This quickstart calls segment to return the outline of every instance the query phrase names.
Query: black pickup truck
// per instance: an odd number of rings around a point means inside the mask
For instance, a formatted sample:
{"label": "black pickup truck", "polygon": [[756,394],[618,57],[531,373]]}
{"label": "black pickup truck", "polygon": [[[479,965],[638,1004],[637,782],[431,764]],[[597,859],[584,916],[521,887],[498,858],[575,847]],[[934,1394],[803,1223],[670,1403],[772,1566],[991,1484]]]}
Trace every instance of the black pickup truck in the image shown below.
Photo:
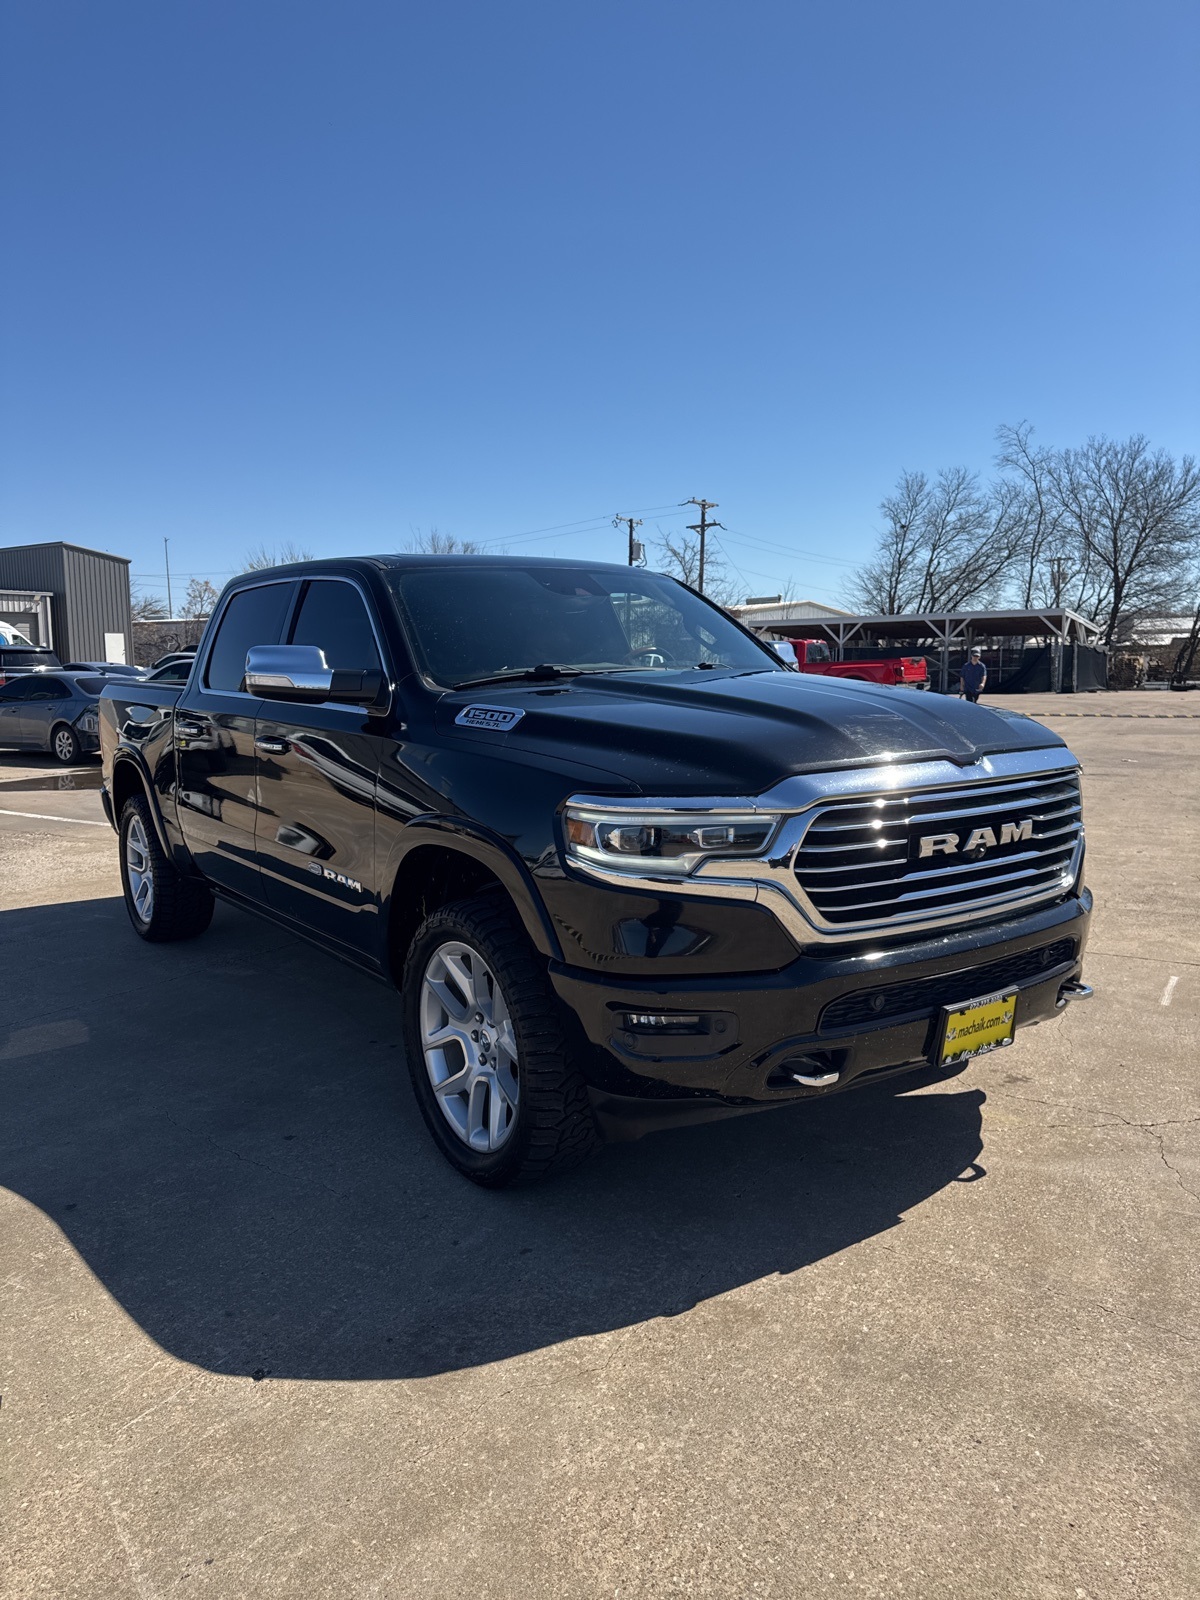
{"label": "black pickup truck", "polygon": [[797,674],[723,612],[671,578],[590,562],[402,555],[309,562],[239,577],[223,593],[183,686],[114,681],[100,698],[105,810],[118,834],[125,899],[135,932],[150,941],[189,939],[208,927],[216,897],[287,926],[401,989],[405,1051],[417,1100],[433,1138],[459,1171],[487,1186],[540,1176],[577,1160],[597,1139],[817,1097],[918,1067],[949,1073],[1090,992],[1079,978],[1089,918],[1077,761],[1053,733],[1019,713],[929,695]]}

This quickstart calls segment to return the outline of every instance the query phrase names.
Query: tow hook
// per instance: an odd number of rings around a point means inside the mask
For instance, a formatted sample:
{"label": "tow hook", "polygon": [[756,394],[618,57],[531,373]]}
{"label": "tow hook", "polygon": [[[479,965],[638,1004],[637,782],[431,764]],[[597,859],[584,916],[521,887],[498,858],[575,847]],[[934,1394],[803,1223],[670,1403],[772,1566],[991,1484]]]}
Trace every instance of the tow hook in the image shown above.
{"label": "tow hook", "polygon": [[806,1073],[791,1071],[790,1075],[795,1082],[806,1087],[821,1088],[830,1086],[837,1082],[842,1074],[838,1071]]}
{"label": "tow hook", "polygon": [[1083,1000],[1090,999],[1094,992],[1091,987],[1078,980],[1070,980],[1061,987],[1056,1003],[1056,1008],[1061,1009],[1073,1000]]}

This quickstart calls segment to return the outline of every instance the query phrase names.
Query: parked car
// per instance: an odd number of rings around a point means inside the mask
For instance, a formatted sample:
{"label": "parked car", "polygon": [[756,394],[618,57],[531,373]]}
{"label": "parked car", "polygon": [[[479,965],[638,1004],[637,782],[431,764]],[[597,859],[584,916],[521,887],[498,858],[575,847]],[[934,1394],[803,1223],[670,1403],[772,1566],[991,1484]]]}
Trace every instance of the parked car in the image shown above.
{"label": "parked car", "polygon": [[150,671],[156,671],[168,665],[180,662],[185,662],[190,664],[196,653],[193,649],[188,651],[171,652],[166,653],[155,660],[151,665]]}
{"label": "parked car", "polygon": [[18,676],[39,671],[60,669],[62,665],[54,651],[46,647],[13,645],[0,643],[0,686]]}
{"label": "parked car", "polygon": [[163,664],[148,670],[143,681],[181,685],[187,681],[191,671],[192,657],[188,656],[166,660]]}
{"label": "parked car", "polygon": [[575,1162],[597,1139],[817,1098],[919,1068],[946,1076],[1088,993],[1080,974],[1093,900],[1085,885],[1078,762],[1053,731],[1003,709],[796,673],[725,613],[672,579],[630,567],[509,557],[407,555],[302,563],[236,578],[226,589],[184,687],[109,680],[100,699],[104,807],[115,830],[130,925],[146,941],[186,940],[205,931],[217,898],[286,926],[400,988],[405,1054],[418,1107],[439,1150],[462,1174],[487,1187],[540,1177]]}
{"label": "parked car", "polygon": [[148,669],[130,664],[107,662],[70,662],[65,664],[63,670],[71,672],[89,673],[97,676],[108,677],[142,678],[146,676]]}
{"label": "parked car", "polygon": [[99,751],[97,700],[108,682],[122,681],[86,674],[75,674],[64,671],[29,672],[16,677],[0,687],[0,745],[49,751],[62,765],[75,764],[84,753]]}
{"label": "parked car", "polygon": [[929,685],[928,667],[924,656],[899,657],[846,661],[835,661],[827,642],[817,639],[790,639],[778,642],[777,649],[784,660],[793,661],[800,672],[866,682],[926,690]]}

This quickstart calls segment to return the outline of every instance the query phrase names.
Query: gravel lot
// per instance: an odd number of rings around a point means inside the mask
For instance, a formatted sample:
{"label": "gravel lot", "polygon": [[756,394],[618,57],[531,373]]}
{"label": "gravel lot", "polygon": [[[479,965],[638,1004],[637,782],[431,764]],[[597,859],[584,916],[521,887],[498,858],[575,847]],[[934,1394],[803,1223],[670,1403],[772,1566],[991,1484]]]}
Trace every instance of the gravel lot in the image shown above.
{"label": "gravel lot", "polygon": [[1097,995],[950,1082],[902,1094],[893,1087],[619,1146],[556,1186],[514,1195],[479,1192],[440,1163],[403,1082],[395,996],[274,929],[225,909],[196,945],[143,947],[120,905],[114,840],[91,787],[62,788],[49,760],[0,752],[0,1226],[7,1593],[16,1600],[141,1597],[639,1597],[1190,1597],[1200,1592],[1196,1277],[1200,1251],[1200,696],[1142,693],[1023,699],[1082,756],[1096,915],[1086,973]]}

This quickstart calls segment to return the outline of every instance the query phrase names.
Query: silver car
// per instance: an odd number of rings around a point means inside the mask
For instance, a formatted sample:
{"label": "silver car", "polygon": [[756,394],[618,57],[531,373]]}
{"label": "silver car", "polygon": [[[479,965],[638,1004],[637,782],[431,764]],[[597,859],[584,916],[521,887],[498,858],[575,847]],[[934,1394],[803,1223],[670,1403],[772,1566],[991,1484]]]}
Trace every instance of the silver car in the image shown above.
{"label": "silver car", "polygon": [[98,697],[110,680],[88,674],[44,670],[12,678],[0,688],[0,747],[13,746],[48,751],[63,765],[75,764],[83,754],[99,751]]}

